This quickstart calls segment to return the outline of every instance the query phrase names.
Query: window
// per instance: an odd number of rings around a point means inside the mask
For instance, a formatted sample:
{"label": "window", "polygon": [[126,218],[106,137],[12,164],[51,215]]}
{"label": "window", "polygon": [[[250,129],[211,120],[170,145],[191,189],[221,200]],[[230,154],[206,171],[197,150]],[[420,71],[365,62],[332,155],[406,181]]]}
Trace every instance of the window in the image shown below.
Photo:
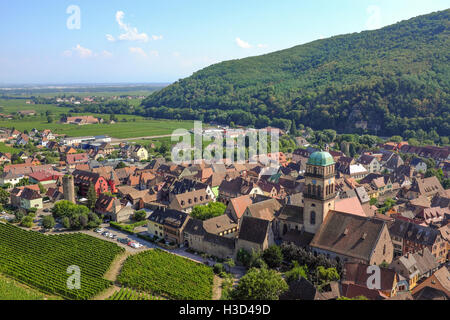
{"label": "window", "polygon": [[311,211],[310,216],[310,223],[311,225],[315,225],[316,223],[316,213],[313,211]]}

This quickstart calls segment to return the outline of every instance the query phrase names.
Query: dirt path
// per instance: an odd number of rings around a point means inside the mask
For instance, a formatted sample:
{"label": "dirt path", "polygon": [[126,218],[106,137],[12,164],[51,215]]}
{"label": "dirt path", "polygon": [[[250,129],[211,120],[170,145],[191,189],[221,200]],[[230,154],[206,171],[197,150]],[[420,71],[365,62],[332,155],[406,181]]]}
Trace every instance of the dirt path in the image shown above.
{"label": "dirt path", "polygon": [[125,252],[115,258],[115,259],[112,263],[108,271],[105,273],[104,278],[111,281],[116,281],[117,277],[118,276],[123,265],[127,257],[131,255],[131,253],[127,251],[125,251]]}
{"label": "dirt path", "polygon": [[[108,271],[105,273],[104,278],[111,281],[115,282],[121,270],[124,263],[128,256],[132,255],[133,254],[125,250],[125,252],[115,258],[115,259],[112,263]],[[117,283],[114,284],[114,285],[103,291],[92,299],[95,300],[105,300],[109,297],[115,292],[120,290],[120,288]]]}
{"label": "dirt path", "polygon": [[213,289],[213,294],[212,299],[215,300],[219,300],[221,299],[222,291],[222,287],[221,287],[223,280],[219,276],[215,275],[214,274]]}

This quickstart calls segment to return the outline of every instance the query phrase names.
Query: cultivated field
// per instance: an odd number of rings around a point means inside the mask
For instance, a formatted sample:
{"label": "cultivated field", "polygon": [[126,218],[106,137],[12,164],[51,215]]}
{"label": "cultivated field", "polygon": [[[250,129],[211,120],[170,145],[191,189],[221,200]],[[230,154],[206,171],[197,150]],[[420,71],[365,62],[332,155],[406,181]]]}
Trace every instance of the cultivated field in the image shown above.
{"label": "cultivated field", "polygon": [[[56,106],[57,105],[26,105],[24,100],[8,100],[0,99],[0,106],[3,107],[3,113],[12,113],[21,110],[36,110],[37,116],[27,116],[21,119],[14,120],[0,119],[0,127],[10,128],[14,128],[21,131],[28,130],[35,128],[39,130],[49,129],[58,134],[65,134],[71,137],[97,135],[108,135],[114,138],[124,139],[129,138],[166,135],[170,134],[176,129],[180,128],[189,129],[193,128],[193,122],[189,121],[163,120],[149,120],[139,116],[131,115],[116,115],[119,121],[114,124],[109,124],[87,125],[83,126],[60,124],[58,122],[62,114],[69,114],[69,109]],[[80,115],[90,115],[108,120],[111,115],[103,114],[81,113],[78,114],[72,113],[73,116]],[[52,111],[53,123],[48,123],[45,111]],[[126,122],[122,121],[126,118]]]}
{"label": "cultivated field", "polygon": [[134,290],[126,288],[121,288],[120,290],[116,292],[107,299],[105,300],[161,300],[160,298],[152,296],[152,295],[145,293],[138,292]]}
{"label": "cultivated field", "polygon": [[0,300],[53,300],[58,299],[58,297],[52,296],[48,296],[34,289],[28,288],[22,284],[9,278],[0,275]]}
{"label": "cultivated field", "polygon": [[[112,282],[103,278],[115,257],[125,250],[115,244],[92,237],[81,233],[47,236],[37,232],[24,230],[9,224],[0,223],[0,272],[9,276],[25,284],[32,286],[50,294],[55,294],[70,299],[89,299],[110,286]],[[81,273],[81,289],[69,289],[67,285],[68,279],[72,273],[67,274],[68,266],[78,266]]]}
{"label": "cultivated field", "polygon": [[134,289],[178,300],[211,300],[214,274],[212,268],[158,249],[155,249],[128,257],[117,280],[123,285]]}

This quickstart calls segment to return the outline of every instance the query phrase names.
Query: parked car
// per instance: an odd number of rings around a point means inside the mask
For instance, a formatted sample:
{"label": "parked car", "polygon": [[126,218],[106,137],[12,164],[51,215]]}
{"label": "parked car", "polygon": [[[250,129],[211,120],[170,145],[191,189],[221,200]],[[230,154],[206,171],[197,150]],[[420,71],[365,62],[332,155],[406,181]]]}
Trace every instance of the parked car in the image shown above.
{"label": "parked car", "polygon": [[97,233],[103,233],[104,231],[104,229],[102,228],[96,228],[94,231]]}
{"label": "parked car", "polygon": [[139,243],[135,242],[130,242],[128,245],[133,248],[137,249],[143,247],[143,245]]}

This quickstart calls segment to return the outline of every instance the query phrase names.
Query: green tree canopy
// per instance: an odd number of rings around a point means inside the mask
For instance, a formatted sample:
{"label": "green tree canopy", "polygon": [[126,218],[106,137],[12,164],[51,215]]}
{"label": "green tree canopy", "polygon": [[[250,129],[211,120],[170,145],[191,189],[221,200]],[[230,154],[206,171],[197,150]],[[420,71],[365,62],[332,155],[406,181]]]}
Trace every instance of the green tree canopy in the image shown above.
{"label": "green tree canopy", "polygon": [[284,279],[274,270],[262,268],[263,269],[251,268],[240,280],[237,287],[233,291],[231,294],[234,299],[239,300],[278,300],[280,295],[284,292],[288,290],[288,286]]}

